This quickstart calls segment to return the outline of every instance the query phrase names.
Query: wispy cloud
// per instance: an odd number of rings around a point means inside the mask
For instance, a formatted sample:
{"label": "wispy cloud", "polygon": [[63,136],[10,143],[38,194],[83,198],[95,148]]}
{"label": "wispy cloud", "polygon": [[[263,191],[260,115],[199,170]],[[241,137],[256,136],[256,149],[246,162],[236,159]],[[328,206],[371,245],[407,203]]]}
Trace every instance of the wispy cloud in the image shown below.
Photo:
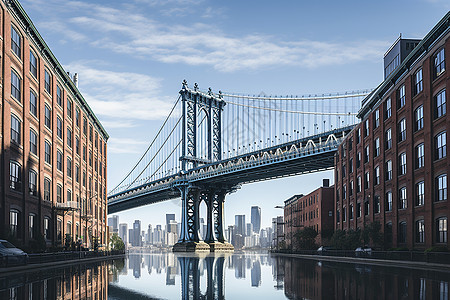
{"label": "wispy cloud", "polygon": [[129,139],[130,138],[115,138],[113,137],[108,140],[108,153],[121,154],[135,154],[142,153],[142,147],[148,143],[146,141]]}
{"label": "wispy cloud", "polygon": [[[255,34],[235,36],[227,34],[209,23],[189,23],[185,25],[175,24],[170,21],[164,22],[164,18],[158,19],[142,15],[131,9],[107,7],[103,5],[89,4],[89,9],[78,9],[75,17],[69,18],[53,19],[50,24],[55,24],[54,31],[59,28],[54,22],[69,24],[79,32],[89,32],[90,44],[95,47],[102,48],[118,53],[122,53],[146,60],[151,60],[171,64],[185,64],[195,66],[209,66],[219,71],[230,72],[245,70],[255,70],[263,68],[281,66],[295,66],[301,68],[318,68],[331,65],[351,63],[367,60],[378,60],[390,44],[383,41],[363,40],[352,42],[329,42],[309,40],[281,40],[276,37],[260,34]],[[197,5],[198,1],[171,0],[169,5],[167,1],[155,0],[135,0],[139,3],[155,6],[163,6],[172,9],[179,3]],[[84,35],[72,35],[68,30],[67,38],[84,38]],[[211,16],[211,11],[207,8],[203,8],[205,18]],[[71,7],[80,7],[83,5],[76,1],[66,1],[72,3]]]}
{"label": "wispy cloud", "polygon": [[160,119],[166,116],[174,100],[160,95],[160,79],[141,74],[129,72],[118,72],[112,71],[102,68],[94,68],[91,62],[76,62],[65,66],[65,69],[79,74],[79,83],[80,89],[94,111],[102,118],[114,118],[114,121],[106,119],[105,123],[112,128],[121,126],[130,127],[134,126],[132,120],[153,120]]}

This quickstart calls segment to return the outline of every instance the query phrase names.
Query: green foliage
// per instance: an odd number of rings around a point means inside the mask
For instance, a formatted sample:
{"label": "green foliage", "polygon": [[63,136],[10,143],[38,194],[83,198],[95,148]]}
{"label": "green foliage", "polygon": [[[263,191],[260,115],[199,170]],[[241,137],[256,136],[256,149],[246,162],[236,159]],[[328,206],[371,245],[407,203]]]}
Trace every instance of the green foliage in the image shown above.
{"label": "green foliage", "polygon": [[65,234],[65,238],[64,247],[67,249],[65,250],[70,250],[72,243],[72,236],[69,234]]}
{"label": "green foliage", "polygon": [[330,242],[331,246],[336,249],[345,249],[346,247],[345,242],[346,244],[346,232],[343,230],[336,230],[332,236]]}
{"label": "green foliage", "polygon": [[294,235],[294,240],[297,248],[303,250],[312,250],[317,248],[317,246],[315,240],[318,234],[316,230],[312,227],[305,227],[304,229],[300,230],[297,231]]}
{"label": "green foliage", "polygon": [[381,232],[381,224],[377,221],[365,225],[365,226],[361,234],[361,238],[365,246],[366,245],[370,245],[376,247],[382,246],[384,237],[382,233]]}
{"label": "green foliage", "polygon": [[449,252],[449,251],[446,247],[442,246],[435,246],[430,248],[429,248],[425,250],[425,253],[432,252]]}
{"label": "green foliage", "polygon": [[41,253],[46,251],[46,243],[45,239],[43,235],[38,234],[36,238],[37,239],[31,240],[29,241],[28,246],[26,249],[26,252],[29,253]]}
{"label": "green foliage", "polygon": [[360,246],[361,246],[361,232],[359,229],[355,230],[350,229],[352,230],[345,231],[341,230],[336,230],[332,237],[330,242],[332,247],[336,249],[343,250],[353,250]]}
{"label": "green foliage", "polygon": [[113,250],[125,250],[125,246],[123,241],[122,240],[118,235],[117,233],[113,233],[113,234],[110,241],[112,251]]}

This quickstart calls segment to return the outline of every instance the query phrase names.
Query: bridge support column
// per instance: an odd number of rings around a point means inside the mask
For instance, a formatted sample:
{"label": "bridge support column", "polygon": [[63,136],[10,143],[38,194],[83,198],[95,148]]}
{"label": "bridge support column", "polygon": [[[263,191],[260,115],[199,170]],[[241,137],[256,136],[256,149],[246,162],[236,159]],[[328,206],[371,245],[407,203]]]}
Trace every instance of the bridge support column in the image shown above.
{"label": "bridge support column", "polygon": [[207,221],[208,219],[207,228],[207,235],[204,241],[210,245],[211,252],[220,251],[233,251],[234,247],[229,243],[227,243],[224,234],[224,230],[223,226],[224,220],[224,202],[226,191],[220,190],[218,191],[210,192],[208,198],[207,206],[208,212]]}
{"label": "bridge support column", "polygon": [[210,249],[209,245],[202,241],[199,234],[199,209],[200,195],[199,190],[188,186],[180,186],[182,205],[182,220],[180,238],[173,248],[173,252],[186,252],[205,251],[209,251]]}

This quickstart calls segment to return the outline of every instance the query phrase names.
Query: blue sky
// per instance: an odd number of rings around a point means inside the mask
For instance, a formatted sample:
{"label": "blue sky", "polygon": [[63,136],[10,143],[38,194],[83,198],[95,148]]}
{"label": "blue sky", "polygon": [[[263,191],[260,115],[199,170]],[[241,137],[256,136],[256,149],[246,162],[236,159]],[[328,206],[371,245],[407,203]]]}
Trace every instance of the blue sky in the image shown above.
{"label": "blue sky", "polygon": [[[197,81],[201,89],[219,90],[236,93],[257,94],[262,91],[268,95],[285,94],[301,95],[341,92],[374,88],[382,81],[382,55],[401,33],[404,38],[422,38],[450,10],[450,2],[441,0],[377,1],[234,1],[182,0],[106,0],[21,0],[22,5],[66,71],[79,74],[79,88],[110,135],[108,146],[108,189],[113,188],[131,168],[149,144],[178,94],[183,78],[192,84]],[[294,194],[308,193],[320,185],[324,177],[331,178],[332,172],[326,172],[248,185],[226,198],[226,224],[234,224],[234,214],[246,214],[249,220],[251,205],[262,206],[263,226],[270,226],[271,218],[283,212],[273,208]],[[141,219],[144,224],[164,224],[165,212],[180,214],[180,201],[173,200],[159,204],[119,213],[120,222],[132,223],[134,219]]]}

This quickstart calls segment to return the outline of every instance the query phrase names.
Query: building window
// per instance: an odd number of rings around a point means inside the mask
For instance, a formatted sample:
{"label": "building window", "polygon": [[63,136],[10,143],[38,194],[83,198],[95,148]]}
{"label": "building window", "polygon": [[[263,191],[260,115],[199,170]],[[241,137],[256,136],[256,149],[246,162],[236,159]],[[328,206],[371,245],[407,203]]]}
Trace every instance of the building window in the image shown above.
{"label": "building window", "polygon": [[361,153],[359,152],[358,151],[357,156],[356,167],[359,168],[361,164]]}
{"label": "building window", "polygon": [[38,178],[37,174],[34,170],[30,170],[29,173],[29,191],[30,195],[37,196],[37,182]]}
{"label": "building window", "polygon": [[[346,167],[345,163],[342,167],[342,177],[345,178],[346,176]],[[96,167],[96,162],[95,164],[95,169]]]}
{"label": "building window", "polygon": [[45,141],[45,162],[49,164],[51,164],[51,144],[50,146],[49,142]]}
{"label": "building window", "polygon": [[436,191],[436,201],[443,201],[447,200],[447,174],[443,174],[439,176],[438,176],[435,181]]}
{"label": "building window", "polygon": [[438,93],[434,98],[435,106],[435,110],[434,115],[435,113],[435,118],[439,118],[445,115],[446,113],[446,90],[444,89]]}
{"label": "building window", "polygon": [[424,144],[422,143],[415,147],[415,151],[416,157],[415,166],[416,168],[420,168],[424,167]]}
{"label": "building window", "polygon": [[11,236],[16,237],[18,237],[19,231],[18,224],[19,216],[19,212],[16,210],[10,210],[10,232]]}
{"label": "building window", "polygon": [[349,219],[352,220],[353,220],[354,216],[354,211],[353,204],[350,204],[349,207]]}
{"label": "building window", "polygon": [[83,145],[83,160],[86,161],[86,145]]}
{"label": "building window", "polygon": [[374,173],[374,177],[375,179],[374,184],[376,185],[380,184],[380,168],[378,165],[376,168],[375,166]]}
{"label": "building window", "polygon": [[425,239],[425,227],[424,220],[419,220],[417,221],[416,222],[416,243],[424,243]]}
{"label": "building window", "polygon": [[20,58],[21,58],[21,36],[13,26],[11,24],[11,48],[14,53]]}
{"label": "building window", "polygon": [[79,167],[77,164],[75,167],[75,178],[77,183],[79,183]]}
{"label": "building window", "polygon": [[386,102],[385,103],[385,119],[387,119],[391,117],[392,113],[392,109],[391,98],[387,98]]}
{"label": "building window", "polygon": [[407,192],[406,187],[402,187],[399,191],[398,201],[399,207],[399,209],[406,209],[407,207]]}
{"label": "building window", "polygon": [[357,131],[357,144],[359,144],[361,140],[361,128],[359,127]]}
{"label": "building window", "polygon": [[392,147],[392,132],[390,127],[386,132],[385,135],[385,150],[391,149]]}
{"label": "building window", "polygon": [[16,162],[14,161],[10,161],[10,188],[13,190],[19,191],[21,190],[22,182],[21,178],[22,178],[21,170],[21,166]]}
{"label": "building window", "polygon": [[75,122],[77,127],[79,127],[80,123],[79,124],[80,120],[80,111],[78,107],[76,107],[75,114]]}
{"label": "building window", "polygon": [[349,161],[349,173],[353,173],[353,158],[350,158]]}
{"label": "building window", "polygon": [[366,172],[364,177],[365,179],[364,184],[364,188],[367,189],[370,187],[370,177],[369,172]]}
{"label": "building window", "polygon": [[416,183],[416,206],[423,206],[424,204],[424,181],[423,181]]}
{"label": "building window", "polygon": [[50,94],[51,94],[51,77],[50,73],[46,70],[45,71],[45,78],[44,87],[46,91]]}
{"label": "building window", "polygon": [[392,211],[392,193],[393,192],[389,191],[386,193],[385,200],[385,210],[388,211]]}
{"label": "building window", "polygon": [[59,183],[57,186],[57,201],[58,203],[62,203],[63,202],[62,195],[62,187]]}
{"label": "building window", "polygon": [[398,142],[401,142],[406,140],[406,119],[403,119],[399,122],[398,127]]}
{"label": "building window", "polygon": [[357,203],[356,208],[356,217],[359,218],[362,216],[362,212],[361,203]]}
{"label": "building window", "polygon": [[66,201],[72,201],[72,191],[71,190],[67,190],[67,197]]}
{"label": "building window", "polygon": [[86,174],[87,173],[83,172],[83,187],[86,187]]}
{"label": "building window", "polygon": [[33,52],[33,51],[30,50],[30,71],[35,78],[37,78],[37,58]]}
{"label": "building window", "polygon": [[50,108],[46,105],[45,106],[45,126],[50,129],[51,129],[51,112]]}
{"label": "building window", "polygon": [[19,102],[21,102],[21,80],[19,76],[14,72],[16,71],[11,70],[11,96]]}
{"label": "building window", "polygon": [[95,139],[94,144],[96,149],[98,146],[98,134],[99,133],[95,132]]}
{"label": "building window", "polygon": [[390,160],[389,159],[386,163],[385,176],[385,180],[387,181],[392,179],[392,161]]}
{"label": "building window", "polygon": [[37,134],[33,131],[35,130],[30,129],[30,152],[36,155],[37,155]]}
{"label": "building window", "polygon": [[63,155],[61,151],[57,150],[57,168],[59,171],[63,171]]}
{"label": "building window", "polygon": [[401,222],[399,223],[398,232],[398,243],[406,243],[407,227],[407,226],[406,222]]}
{"label": "building window", "polygon": [[67,127],[67,143],[70,148],[72,148],[72,132],[69,127],[68,129]]}
{"label": "building window", "polygon": [[12,115],[11,116],[11,141],[17,143],[15,144],[20,144],[21,142],[21,123],[19,119],[16,116]]}
{"label": "building window", "polygon": [[400,154],[399,159],[399,175],[405,175],[406,173],[406,152],[404,152]]}
{"label": "building window", "polygon": [[345,183],[343,186],[342,195],[342,199],[346,199],[347,197],[347,189]]}
{"label": "building window", "polygon": [[444,131],[440,133],[435,137],[435,159],[437,160],[446,157],[446,131]]}
{"label": "building window", "polygon": [[374,121],[374,128],[378,128],[380,124],[380,112],[378,108],[375,112]]}
{"label": "building window", "polygon": [[47,201],[51,201],[51,183],[49,179],[45,178],[44,181],[44,200]]}
{"label": "building window", "polygon": [[57,103],[61,108],[63,104],[62,102],[63,96],[63,94],[62,89],[58,86],[60,85],[57,85]]}
{"label": "building window", "polygon": [[69,178],[72,178],[72,161],[68,156],[67,161],[67,174]]}
{"label": "building window", "polygon": [[80,152],[80,142],[78,136],[76,136],[75,141],[75,146],[76,154],[78,154],[79,156]]}
{"label": "building window", "polygon": [[31,239],[35,239],[36,237],[36,232],[37,228],[35,223],[37,219],[35,215],[33,214],[29,214],[28,222],[29,224],[29,238]]}
{"label": "building window", "polygon": [[89,139],[91,143],[93,140],[93,129],[92,125],[90,125],[89,130]]}
{"label": "building window", "polygon": [[[353,147],[353,137],[350,137],[349,141],[348,142],[348,147],[349,151],[351,151]],[[105,149],[106,151],[106,148]]]}
{"label": "building window", "polygon": [[364,215],[367,216],[369,215],[370,209],[370,205],[369,201],[365,201],[364,204]]}
{"label": "building window", "polygon": [[366,119],[365,122],[365,137],[369,136],[370,131],[369,124],[369,119]]}
{"label": "building window", "polygon": [[73,105],[71,100],[68,97],[67,99],[67,115],[71,120],[72,118],[72,105]]}
{"label": "building window", "polygon": [[434,58],[434,78],[438,77],[441,74],[445,71],[445,55],[444,48],[442,48],[436,55]]}
{"label": "building window", "polygon": [[436,242],[439,243],[447,243],[447,217],[441,217],[436,220]]}
{"label": "building window", "polygon": [[58,115],[57,120],[57,136],[61,139],[63,139],[62,126],[62,121],[59,117]]}
{"label": "building window", "polygon": [[92,151],[89,151],[89,166],[93,167],[92,166],[92,160],[93,162],[92,155]]}
{"label": "building window", "polygon": [[83,132],[86,137],[87,134],[87,121],[86,117],[83,117]]}
{"label": "building window", "polygon": [[367,163],[368,162],[370,157],[369,154],[370,154],[369,151],[369,146],[367,146],[365,147],[364,156],[364,163]]}
{"label": "building window", "polygon": [[422,69],[419,69],[414,75],[414,88],[415,96],[423,90],[423,82]]}
{"label": "building window", "polygon": [[380,213],[381,208],[380,207],[380,196],[376,195],[374,198],[374,213],[376,214]]}
{"label": "building window", "polygon": [[377,157],[380,155],[380,138],[377,137],[375,140],[374,144],[375,152],[374,154],[376,158]]}
{"label": "building window", "polygon": [[358,176],[357,179],[357,191],[358,193],[361,192],[362,188],[362,183],[361,176]]}
{"label": "building window", "polygon": [[35,116],[37,117],[37,97],[35,93],[30,89],[30,113]]}
{"label": "building window", "polygon": [[[102,145],[102,140],[101,139],[99,140],[100,148],[99,146],[100,153],[101,155],[103,151],[102,150],[103,146]],[[345,158],[346,149],[347,148],[343,147],[344,151],[344,156]]]}
{"label": "building window", "polygon": [[44,239],[48,240],[49,239],[51,238],[50,221],[51,220],[47,217],[44,218],[43,227],[43,231]]}
{"label": "building window", "polygon": [[342,220],[344,222],[346,222],[347,216],[347,210],[345,209],[347,209],[344,205],[343,209]]}
{"label": "building window", "polygon": [[353,194],[354,186],[354,182],[353,179],[350,183],[349,195],[352,196]]}
{"label": "building window", "polygon": [[399,109],[403,107],[404,106],[406,102],[405,93],[405,87],[403,84],[397,91],[397,108]]}
{"label": "building window", "polygon": [[423,105],[420,105],[415,111],[415,131],[421,130],[423,127],[423,116],[424,118],[423,111]]}

